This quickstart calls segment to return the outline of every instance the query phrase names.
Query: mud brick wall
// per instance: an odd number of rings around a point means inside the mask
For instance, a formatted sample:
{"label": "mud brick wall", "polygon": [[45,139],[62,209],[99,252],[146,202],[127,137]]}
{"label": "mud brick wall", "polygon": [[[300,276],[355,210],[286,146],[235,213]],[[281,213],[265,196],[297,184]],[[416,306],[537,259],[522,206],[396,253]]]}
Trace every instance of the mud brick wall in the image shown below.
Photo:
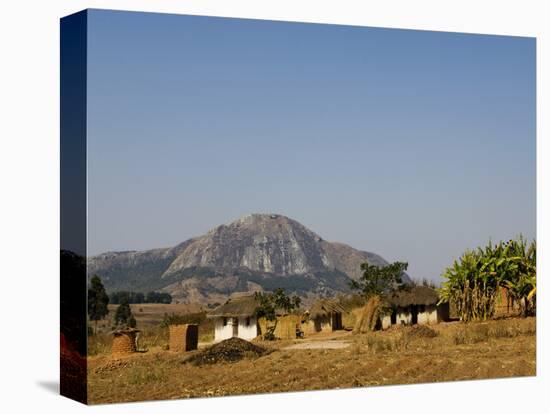
{"label": "mud brick wall", "polygon": [[184,352],[193,350],[197,349],[198,343],[198,325],[194,324],[183,324],[179,325],[169,325],[169,350],[179,352]]}
{"label": "mud brick wall", "polygon": [[114,336],[112,346],[112,354],[127,354],[136,352],[136,332],[126,332],[122,333],[116,333]]}

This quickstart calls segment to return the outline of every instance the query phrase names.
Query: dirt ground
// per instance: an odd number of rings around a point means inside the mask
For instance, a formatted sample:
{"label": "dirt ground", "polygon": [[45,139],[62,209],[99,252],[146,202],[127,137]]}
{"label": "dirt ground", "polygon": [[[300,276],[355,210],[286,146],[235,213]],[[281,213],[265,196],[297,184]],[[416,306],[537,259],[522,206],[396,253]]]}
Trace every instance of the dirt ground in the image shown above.
{"label": "dirt ground", "polygon": [[[414,327],[396,327],[387,331],[356,335],[344,331],[314,335],[302,340],[261,342],[262,346],[274,351],[262,357],[249,356],[237,362],[198,366],[184,363],[191,353],[179,354],[164,350],[160,347],[119,359],[106,355],[90,357],[88,365],[89,379],[89,403],[97,403],[201,397],[371,386],[524,376],[536,375],[536,318],[526,318],[464,324],[458,322],[435,325],[425,330]],[[326,349],[326,343],[346,344],[338,349]],[[311,349],[316,346],[322,349]]]}

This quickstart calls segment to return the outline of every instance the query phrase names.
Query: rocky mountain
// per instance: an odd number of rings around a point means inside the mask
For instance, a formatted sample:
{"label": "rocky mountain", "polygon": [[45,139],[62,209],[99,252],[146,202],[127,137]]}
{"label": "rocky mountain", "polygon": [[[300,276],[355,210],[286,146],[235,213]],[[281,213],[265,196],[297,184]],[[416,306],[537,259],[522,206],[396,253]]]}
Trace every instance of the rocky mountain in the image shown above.
{"label": "rocky mountain", "polygon": [[127,290],[140,291],[159,290],[171,293],[175,299],[181,302],[222,302],[234,292],[270,290],[280,287],[305,297],[323,296],[349,291],[349,281],[360,277],[360,264],[364,262],[379,265],[388,264],[383,258],[373,253],[360,251],[344,244],[325,241],[318,235],[296,221],[282,215],[270,214],[251,214],[225,225],[220,225],[202,236],[190,239],[172,248],[143,251],[109,252],[88,258],[88,274],[97,274],[102,278],[108,291]]}

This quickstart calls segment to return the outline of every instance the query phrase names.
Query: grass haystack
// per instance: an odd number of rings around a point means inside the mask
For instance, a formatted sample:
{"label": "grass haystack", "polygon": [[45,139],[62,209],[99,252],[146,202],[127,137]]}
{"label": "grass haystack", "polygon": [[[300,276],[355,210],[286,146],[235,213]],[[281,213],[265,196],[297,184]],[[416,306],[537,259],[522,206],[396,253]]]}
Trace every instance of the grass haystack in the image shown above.
{"label": "grass haystack", "polygon": [[382,302],[379,296],[375,296],[370,298],[364,307],[360,311],[357,316],[356,322],[353,331],[354,334],[370,332],[375,330],[377,326],[382,315]]}
{"label": "grass haystack", "polygon": [[187,363],[191,363],[194,365],[202,365],[213,364],[223,362],[236,362],[241,360],[244,358],[257,358],[270,353],[271,351],[261,346],[252,343],[237,337],[234,337],[220,342],[208,348],[203,351],[188,358],[183,362]]}

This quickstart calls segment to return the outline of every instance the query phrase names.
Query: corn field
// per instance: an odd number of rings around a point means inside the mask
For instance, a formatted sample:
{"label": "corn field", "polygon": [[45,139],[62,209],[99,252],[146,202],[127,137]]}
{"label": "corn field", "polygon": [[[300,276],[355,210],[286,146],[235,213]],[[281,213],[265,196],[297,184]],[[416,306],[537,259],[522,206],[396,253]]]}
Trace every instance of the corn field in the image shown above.
{"label": "corn field", "polygon": [[536,242],[527,243],[524,237],[520,236],[515,239],[495,244],[491,242],[485,247],[467,251],[450,267],[445,270],[442,276],[445,280],[440,290],[441,302],[451,302],[455,304],[459,315],[463,321],[486,320],[494,316],[496,300],[501,288],[505,288],[510,299],[519,305],[524,316],[533,315],[536,310]]}

